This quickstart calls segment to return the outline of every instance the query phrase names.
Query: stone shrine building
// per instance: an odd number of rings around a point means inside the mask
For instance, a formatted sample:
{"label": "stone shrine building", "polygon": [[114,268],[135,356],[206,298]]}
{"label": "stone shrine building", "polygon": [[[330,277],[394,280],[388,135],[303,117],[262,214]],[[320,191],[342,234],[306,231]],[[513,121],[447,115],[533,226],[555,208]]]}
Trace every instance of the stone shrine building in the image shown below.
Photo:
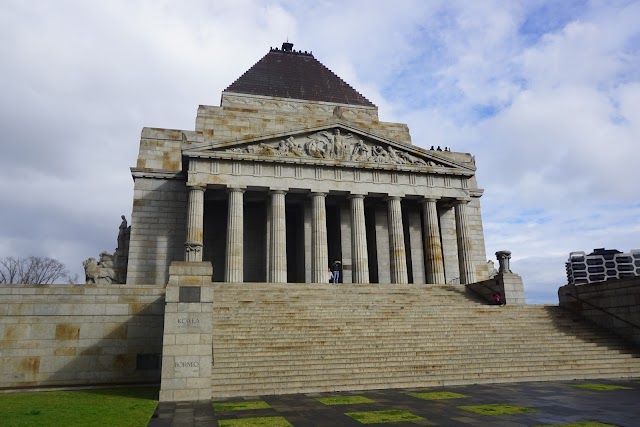
{"label": "stone shrine building", "polygon": [[[167,284],[172,261],[210,261],[214,267],[213,282],[328,283],[328,267],[336,259],[343,263],[342,283],[363,283],[466,284],[488,279],[480,203],[483,191],[476,182],[474,158],[471,154],[438,149],[425,150],[413,144],[406,124],[379,121],[378,108],[308,53],[294,50],[292,43],[284,43],[281,49],[272,49],[222,93],[221,106],[199,106],[194,130],[143,128],[137,165],[131,169],[135,184],[126,284]],[[417,141],[420,146],[432,146],[437,141]]]}

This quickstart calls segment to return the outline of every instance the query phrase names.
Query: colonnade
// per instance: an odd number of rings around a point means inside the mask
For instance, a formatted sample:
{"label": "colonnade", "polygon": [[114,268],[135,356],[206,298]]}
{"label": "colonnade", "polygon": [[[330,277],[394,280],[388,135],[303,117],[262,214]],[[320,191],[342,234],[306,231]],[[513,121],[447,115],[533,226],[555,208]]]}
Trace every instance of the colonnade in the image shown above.
{"label": "colonnade", "polygon": [[[267,273],[267,282],[287,283],[286,217],[285,212],[285,190],[269,190],[270,199],[269,258]],[[229,197],[227,224],[225,272],[224,280],[228,282],[243,282],[243,231],[244,225],[243,200],[244,188],[230,187],[228,191]],[[311,192],[311,282],[318,283],[327,283],[328,254],[326,201],[327,192]],[[427,197],[421,200],[423,221],[423,240],[425,247],[425,263],[427,274],[427,283],[445,283],[445,273],[436,198]],[[350,201],[352,276],[353,283],[369,283],[369,262],[364,207],[365,194],[353,194],[348,197]],[[391,283],[408,284],[407,260],[400,195],[386,197],[389,233]],[[185,243],[185,261],[202,261],[204,202],[204,187],[188,186],[187,239]],[[472,251],[472,243],[467,222],[467,200],[454,200],[455,221],[461,285],[476,282]]]}

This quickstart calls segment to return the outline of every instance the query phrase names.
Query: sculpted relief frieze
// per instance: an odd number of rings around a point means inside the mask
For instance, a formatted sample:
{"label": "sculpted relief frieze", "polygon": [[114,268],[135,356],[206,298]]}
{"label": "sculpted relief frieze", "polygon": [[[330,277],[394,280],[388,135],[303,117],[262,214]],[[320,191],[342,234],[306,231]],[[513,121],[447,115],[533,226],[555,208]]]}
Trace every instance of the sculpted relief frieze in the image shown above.
{"label": "sculpted relief frieze", "polygon": [[356,162],[364,162],[399,165],[428,166],[445,167],[445,165],[427,159],[423,159],[392,147],[379,145],[366,142],[351,133],[342,134],[339,129],[335,129],[333,133],[326,131],[321,131],[301,137],[290,136],[280,141],[264,143],[242,147],[236,147],[225,150],[226,152],[274,157],[290,157],[338,160]]}

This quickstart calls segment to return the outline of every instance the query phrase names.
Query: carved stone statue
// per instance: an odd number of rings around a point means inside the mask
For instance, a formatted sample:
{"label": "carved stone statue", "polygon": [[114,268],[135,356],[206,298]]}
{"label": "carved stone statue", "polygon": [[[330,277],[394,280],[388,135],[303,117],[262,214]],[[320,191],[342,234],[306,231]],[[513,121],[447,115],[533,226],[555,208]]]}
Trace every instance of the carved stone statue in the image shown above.
{"label": "carved stone statue", "polygon": [[117,240],[118,244],[118,247],[121,248],[125,246],[125,245],[124,241],[127,228],[127,221],[125,216],[121,215],[122,222],[121,223],[119,227],[119,231]]}
{"label": "carved stone statue", "polygon": [[105,251],[100,254],[98,262],[95,258],[89,258],[82,263],[85,270],[85,284],[112,284],[125,283],[127,272],[129,245],[131,229],[127,222],[126,217],[122,215],[118,231],[117,242],[118,246],[113,255]]}
{"label": "carved stone statue", "polygon": [[112,255],[105,252],[100,253],[100,262],[97,262],[95,258],[90,258],[84,261],[83,264],[85,271],[86,284],[108,284],[117,283],[115,280],[115,274]]}
{"label": "carved stone statue", "polygon": [[489,278],[492,278],[497,275],[498,272],[495,267],[495,263],[491,260],[488,260],[487,263],[488,270],[488,274]]}

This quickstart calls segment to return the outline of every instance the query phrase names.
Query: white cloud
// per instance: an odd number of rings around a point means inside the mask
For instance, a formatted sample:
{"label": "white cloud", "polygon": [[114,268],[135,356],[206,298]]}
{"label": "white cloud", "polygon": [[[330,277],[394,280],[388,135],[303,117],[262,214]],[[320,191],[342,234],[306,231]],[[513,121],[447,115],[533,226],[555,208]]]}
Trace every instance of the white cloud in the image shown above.
{"label": "white cloud", "polygon": [[640,246],[637,217],[640,192],[635,184],[635,148],[640,135],[640,1],[587,2],[415,1],[394,2],[346,1],[131,1],[89,2],[4,1],[0,6],[0,51],[4,62],[0,74],[0,128],[3,132],[0,153],[0,195],[6,213],[0,228],[0,255],[46,252],[80,271],[81,260],[113,248],[121,213],[130,214],[133,183],[127,169],[135,164],[141,127],[192,129],[198,104],[218,105],[221,91],[287,37],[301,50],[311,50],[320,61],[380,107],[380,120],[408,122],[414,143],[426,148],[434,144],[473,153],[477,159],[479,184],[486,189],[483,204],[488,257],[501,248],[513,250],[513,269],[523,275],[530,301],[555,302],[555,289],[564,283],[564,262],[570,251],[604,246],[624,250]]}

